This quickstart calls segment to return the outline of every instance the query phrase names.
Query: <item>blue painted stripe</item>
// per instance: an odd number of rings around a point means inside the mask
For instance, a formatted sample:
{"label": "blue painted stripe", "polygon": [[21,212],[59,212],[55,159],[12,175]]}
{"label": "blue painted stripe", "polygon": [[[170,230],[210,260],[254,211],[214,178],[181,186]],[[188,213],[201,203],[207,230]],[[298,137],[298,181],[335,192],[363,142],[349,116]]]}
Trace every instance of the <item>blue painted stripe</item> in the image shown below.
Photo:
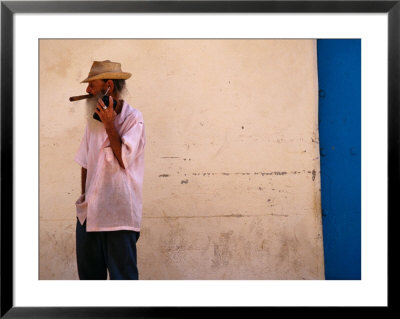
{"label": "blue painted stripe", "polygon": [[323,232],[326,279],[361,279],[361,39],[322,39],[317,41],[319,89],[319,123],[321,166],[321,187],[323,222]]}

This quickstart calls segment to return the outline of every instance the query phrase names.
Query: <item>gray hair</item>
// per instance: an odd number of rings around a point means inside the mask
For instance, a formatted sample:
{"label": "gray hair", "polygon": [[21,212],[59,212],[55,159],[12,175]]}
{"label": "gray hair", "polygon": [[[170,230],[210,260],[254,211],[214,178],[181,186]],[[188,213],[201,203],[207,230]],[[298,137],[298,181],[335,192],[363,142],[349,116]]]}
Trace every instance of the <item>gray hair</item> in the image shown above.
{"label": "gray hair", "polygon": [[[121,94],[124,89],[126,88],[126,84],[125,80],[121,79],[110,79],[113,81],[115,90],[119,94]],[[107,79],[103,79],[104,83],[105,82],[109,81]]]}

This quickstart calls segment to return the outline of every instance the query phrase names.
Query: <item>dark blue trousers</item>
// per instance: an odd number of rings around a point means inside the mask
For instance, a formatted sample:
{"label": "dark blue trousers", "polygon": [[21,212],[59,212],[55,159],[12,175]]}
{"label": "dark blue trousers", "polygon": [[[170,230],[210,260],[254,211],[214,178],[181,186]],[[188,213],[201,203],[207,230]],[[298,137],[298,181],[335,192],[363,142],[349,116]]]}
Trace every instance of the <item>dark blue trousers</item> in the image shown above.
{"label": "dark blue trousers", "polygon": [[79,280],[107,280],[107,269],[111,280],[138,280],[137,256],[136,243],[140,236],[139,232],[123,230],[117,231],[91,232],[86,232],[86,219],[82,226],[77,218],[76,233],[76,251]]}

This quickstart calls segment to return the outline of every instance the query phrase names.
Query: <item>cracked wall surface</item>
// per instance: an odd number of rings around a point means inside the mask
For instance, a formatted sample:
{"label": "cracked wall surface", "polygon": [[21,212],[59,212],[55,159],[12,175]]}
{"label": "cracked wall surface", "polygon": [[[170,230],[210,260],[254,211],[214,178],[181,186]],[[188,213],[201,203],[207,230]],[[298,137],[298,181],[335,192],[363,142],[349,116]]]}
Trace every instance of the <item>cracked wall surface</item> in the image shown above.
{"label": "cracked wall surface", "polygon": [[320,173],[318,127],[318,89],[316,40],[308,39],[153,39],[115,40],[41,40],[40,45],[40,279],[77,279],[75,252],[75,202],[80,193],[80,168],[73,160],[83,134],[87,112],[84,101],[70,103],[69,96],[85,94],[86,85],[79,83],[88,73],[93,60],[109,60],[121,62],[123,70],[134,74],[127,82],[126,101],[143,113],[147,137],[143,199],[143,222],[138,247],[138,262],[140,279],[301,279],[324,279],[324,269],[320,193]]}

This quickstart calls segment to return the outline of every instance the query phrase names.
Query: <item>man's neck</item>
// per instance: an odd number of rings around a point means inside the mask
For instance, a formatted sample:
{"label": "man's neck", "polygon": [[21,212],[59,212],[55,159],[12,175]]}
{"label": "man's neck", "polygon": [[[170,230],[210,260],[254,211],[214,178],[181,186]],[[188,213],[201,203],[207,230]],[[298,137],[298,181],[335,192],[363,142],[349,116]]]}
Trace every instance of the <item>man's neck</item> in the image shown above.
{"label": "man's neck", "polygon": [[121,110],[122,112],[123,100],[119,100],[118,98],[117,103],[115,110],[117,114],[120,114]]}

